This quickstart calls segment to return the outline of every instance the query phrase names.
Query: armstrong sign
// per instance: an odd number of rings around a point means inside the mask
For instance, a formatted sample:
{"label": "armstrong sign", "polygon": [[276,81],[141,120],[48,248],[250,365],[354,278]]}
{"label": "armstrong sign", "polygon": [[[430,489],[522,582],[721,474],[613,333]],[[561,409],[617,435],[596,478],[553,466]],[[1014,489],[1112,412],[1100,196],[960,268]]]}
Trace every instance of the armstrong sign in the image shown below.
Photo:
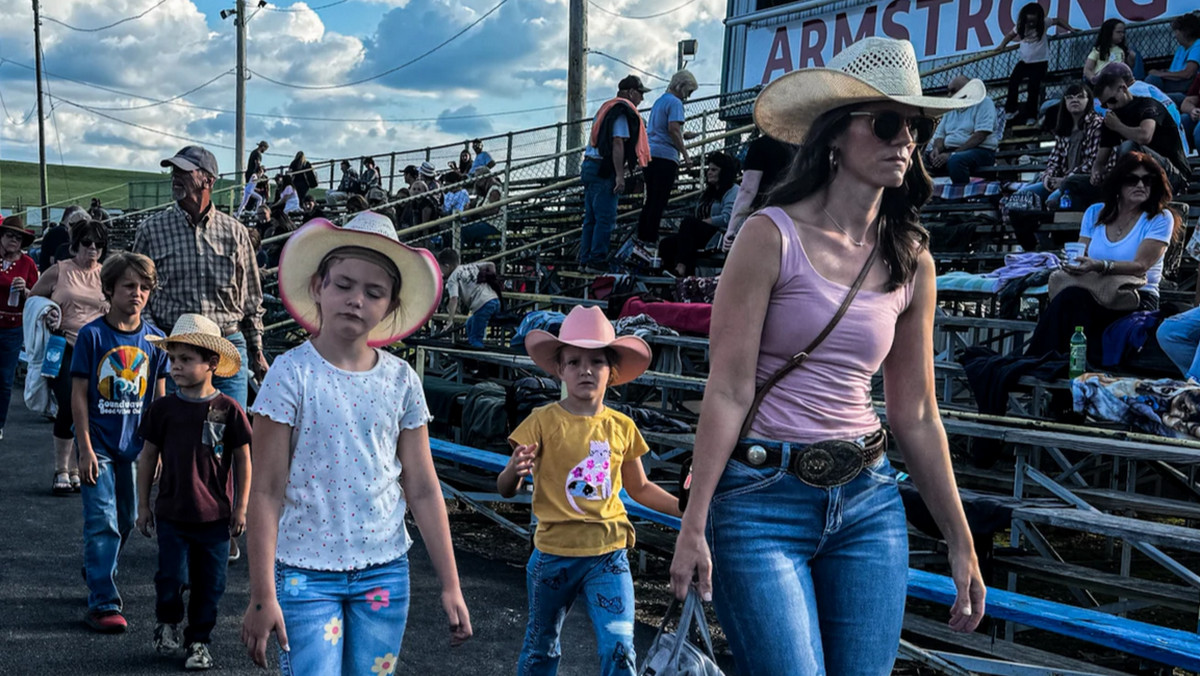
{"label": "armstrong sign", "polygon": [[[778,25],[750,29],[747,34],[743,86],[751,87],[766,83],[797,68],[819,67],[848,44],[864,37],[877,35],[911,40],[920,60],[959,56],[995,47],[1014,26],[1016,13],[1027,0],[887,0]],[[1098,28],[1106,18],[1118,17],[1128,21],[1143,21],[1174,16],[1197,8],[1197,0],[1039,0],[1049,16],[1056,16],[1078,29]]]}

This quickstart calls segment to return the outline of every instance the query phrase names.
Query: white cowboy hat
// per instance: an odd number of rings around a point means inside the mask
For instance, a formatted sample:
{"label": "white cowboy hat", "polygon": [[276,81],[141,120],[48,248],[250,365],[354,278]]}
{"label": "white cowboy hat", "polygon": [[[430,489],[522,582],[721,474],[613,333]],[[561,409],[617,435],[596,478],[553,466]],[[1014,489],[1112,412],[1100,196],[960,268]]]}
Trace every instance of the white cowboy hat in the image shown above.
{"label": "white cowboy hat", "polygon": [[363,210],[341,228],[322,218],[313,219],[292,234],[281,251],[278,274],[281,300],[290,314],[304,328],[312,334],[319,332],[320,322],[317,305],[310,294],[310,281],[321,263],[330,252],[343,247],[361,247],[381,254],[393,262],[400,274],[401,282],[399,307],[379,323],[368,335],[368,344],[374,347],[386,346],[412,334],[429,320],[441,299],[442,279],[436,259],[428,250],[410,247],[400,242],[392,222],[387,216]]}
{"label": "white cowboy hat", "polygon": [[923,93],[915,53],[909,41],[878,37],[868,37],[850,45],[831,59],[826,68],[809,68],[791,72],[768,84],[755,100],[754,121],[769,136],[794,144],[802,144],[812,125],[823,113],[848,105],[879,101],[893,101],[918,108],[926,115],[937,116],[952,110],[967,108],[977,104],[986,96],[986,88],[981,80],[972,80],[951,98],[928,96]]}
{"label": "white cowboy hat", "polygon": [[557,352],[560,347],[569,345],[585,349],[600,349],[611,347],[618,353],[617,376],[611,384],[620,385],[636,379],[648,368],[651,360],[651,349],[643,339],[635,336],[616,337],[613,326],[598,307],[575,306],[568,315],[561,326],[557,337],[548,332],[536,329],[529,332],[525,339],[525,349],[534,362],[543,370],[552,375],[558,376]]}
{"label": "white cowboy hat", "polygon": [[219,355],[219,361],[215,373],[217,377],[227,378],[236,375],[241,369],[242,362],[239,352],[231,342],[222,336],[222,332],[216,323],[200,314],[186,313],[180,316],[174,326],[170,335],[165,337],[148,336],[146,341],[158,345],[165,350],[172,344],[183,344],[206,349]]}

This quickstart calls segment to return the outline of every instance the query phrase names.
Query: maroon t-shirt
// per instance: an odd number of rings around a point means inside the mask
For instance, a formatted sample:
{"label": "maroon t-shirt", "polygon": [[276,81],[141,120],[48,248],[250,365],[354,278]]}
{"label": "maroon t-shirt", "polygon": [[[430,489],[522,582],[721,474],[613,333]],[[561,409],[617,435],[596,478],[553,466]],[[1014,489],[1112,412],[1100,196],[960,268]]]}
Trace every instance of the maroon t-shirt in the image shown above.
{"label": "maroon t-shirt", "polygon": [[232,513],[233,489],[230,473],[235,449],[251,442],[251,427],[247,416],[235,400],[219,392],[207,400],[187,400],[176,393],[154,401],[142,419],[141,432],[144,439],[159,448],[162,466],[155,512],[157,518],[180,522],[199,523],[228,520]]}

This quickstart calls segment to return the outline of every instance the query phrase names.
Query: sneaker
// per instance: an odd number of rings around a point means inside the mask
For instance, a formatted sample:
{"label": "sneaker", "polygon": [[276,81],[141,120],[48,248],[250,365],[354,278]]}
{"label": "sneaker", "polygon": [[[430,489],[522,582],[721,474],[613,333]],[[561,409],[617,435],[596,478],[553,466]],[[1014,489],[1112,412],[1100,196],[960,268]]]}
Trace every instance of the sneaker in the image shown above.
{"label": "sneaker", "polygon": [[109,611],[89,611],[85,617],[85,622],[90,628],[99,633],[113,634],[122,633],[127,629],[127,622],[119,611],[111,610]]}
{"label": "sneaker", "polygon": [[155,650],[161,654],[169,654],[179,649],[181,645],[181,642],[178,624],[170,624],[159,622],[156,627],[153,641]]}
{"label": "sneaker", "polygon": [[236,538],[230,538],[230,545],[228,557],[228,561],[231,562],[239,560],[241,556],[241,552]]}
{"label": "sneaker", "polygon": [[199,642],[194,642],[187,646],[187,655],[185,663],[185,669],[190,670],[206,670],[212,668],[214,665],[213,659],[209,651],[207,644]]}

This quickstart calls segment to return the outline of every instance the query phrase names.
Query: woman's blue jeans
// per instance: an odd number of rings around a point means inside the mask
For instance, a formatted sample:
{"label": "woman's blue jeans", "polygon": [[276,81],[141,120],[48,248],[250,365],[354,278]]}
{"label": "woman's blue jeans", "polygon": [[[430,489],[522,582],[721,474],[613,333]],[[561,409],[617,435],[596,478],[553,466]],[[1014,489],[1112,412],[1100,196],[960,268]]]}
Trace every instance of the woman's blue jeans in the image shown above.
{"label": "woman's blue jeans", "polygon": [[731,459],[720,479],[710,507],[707,534],[714,564],[713,585],[715,606],[740,674],[855,674],[869,676],[890,674],[898,647],[906,596],[908,553],[905,513],[896,483],[896,473],[885,457],[847,484],[829,489],[814,488],[781,469],[756,469]]}
{"label": "woman's blue jeans", "polygon": [[0,329],[0,431],[5,427],[11,399],[16,370],[23,341],[23,327],[17,327],[6,329]]}
{"label": "woman's blue jeans", "polygon": [[360,570],[331,572],[295,568],[276,562],[276,587],[291,651],[279,651],[282,676],[358,676],[364,674],[392,675],[396,670],[409,608],[409,563],[406,555],[391,562]]}
{"label": "woman's blue jeans", "polygon": [[635,600],[632,579],[625,549],[598,556],[570,557],[547,554],[535,549],[526,566],[529,614],[524,642],[517,666],[517,676],[553,676],[557,672],[562,653],[559,638],[564,621],[576,599],[581,597],[592,622],[597,641],[600,663],[599,673],[603,676],[634,676],[636,661],[633,638]]}
{"label": "woman's blue jeans", "polygon": [[1194,308],[1186,312],[1172,316],[1161,323],[1157,330],[1157,339],[1161,348],[1185,377],[1200,380],[1200,308]]}

